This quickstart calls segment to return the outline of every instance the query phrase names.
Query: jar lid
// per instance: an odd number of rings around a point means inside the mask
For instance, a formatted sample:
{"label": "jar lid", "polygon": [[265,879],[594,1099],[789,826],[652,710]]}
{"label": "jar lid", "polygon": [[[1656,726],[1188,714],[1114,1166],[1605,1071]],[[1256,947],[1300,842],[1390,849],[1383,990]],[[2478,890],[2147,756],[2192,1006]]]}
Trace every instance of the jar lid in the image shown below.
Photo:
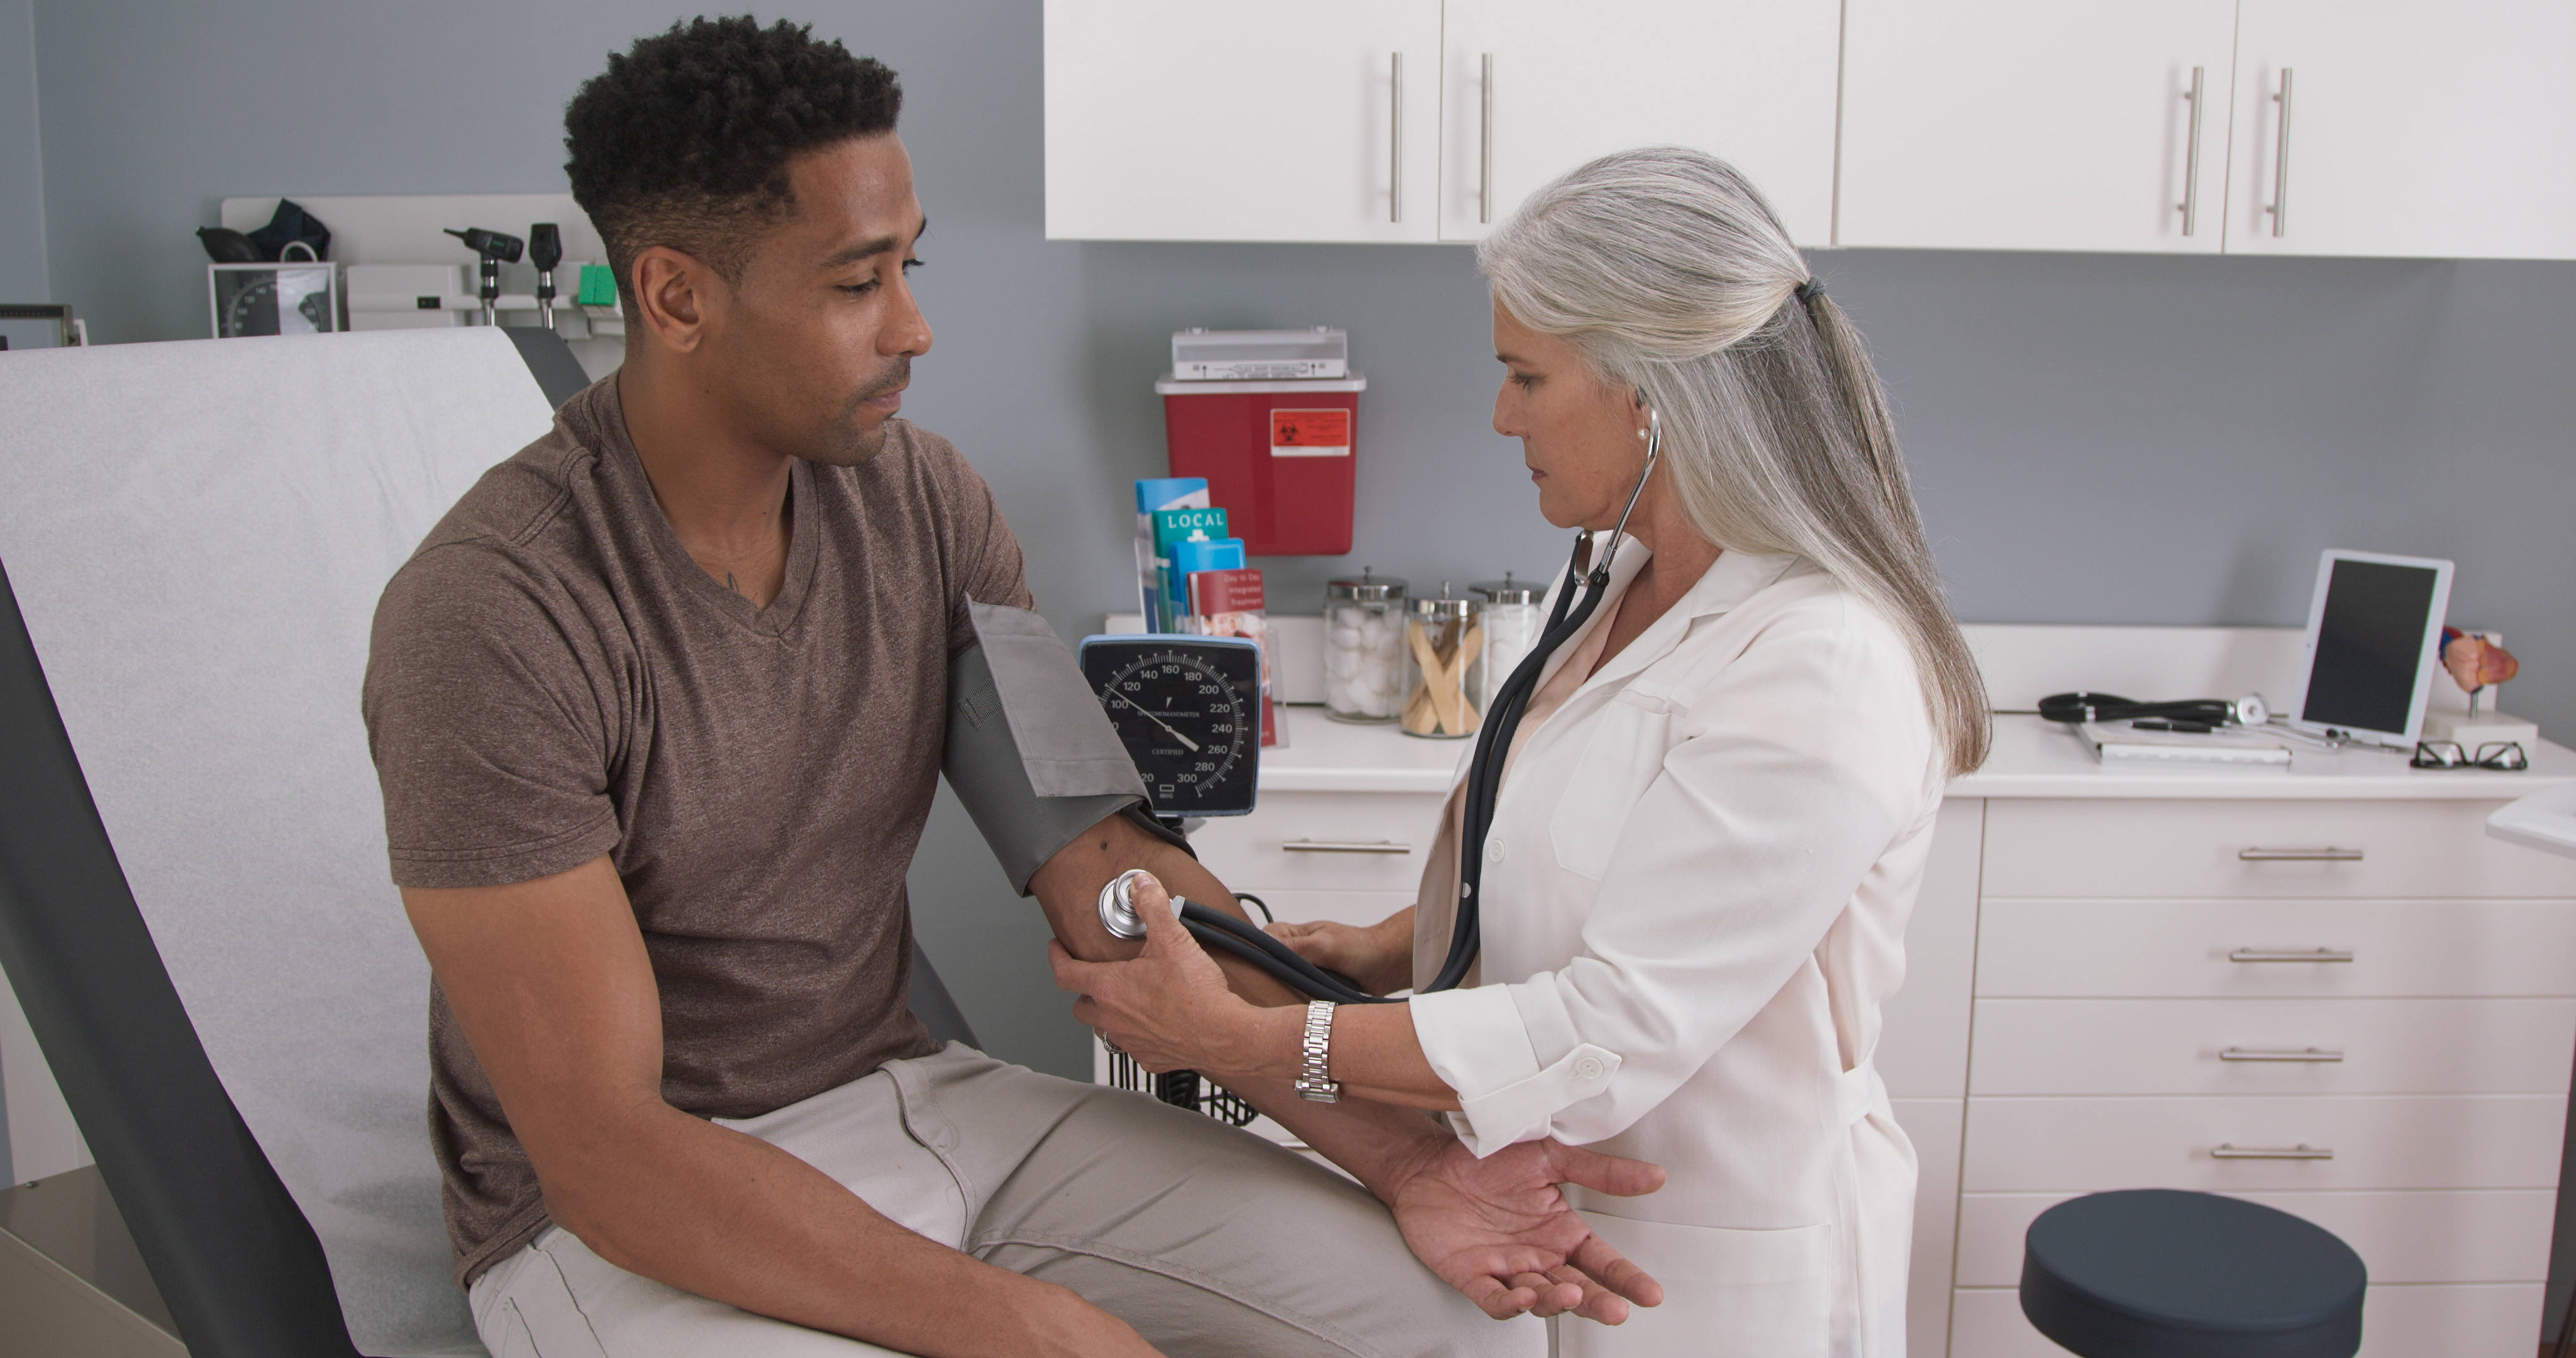
{"label": "jar lid", "polygon": [[1365,569],[1362,577],[1333,579],[1327,582],[1325,598],[1329,601],[1389,602],[1401,601],[1405,596],[1409,583],[1399,577],[1374,577],[1373,571]]}
{"label": "jar lid", "polygon": [[1469,586],[1470,592],[1493,604],[1518,604],[1535,605],[1543,601],[1546,586],[1516,582],[1511,571],[1502,580],[1474,582]]}
{"label": "jar lid", "polygon": [[1408,601],[1408,611],[1415,618],[1434,622],[1463,621],[1469,616],[1473,600],[1451,597],[1449,583],[1444,581],[1441,595],[1437,597],[1414,597]]}

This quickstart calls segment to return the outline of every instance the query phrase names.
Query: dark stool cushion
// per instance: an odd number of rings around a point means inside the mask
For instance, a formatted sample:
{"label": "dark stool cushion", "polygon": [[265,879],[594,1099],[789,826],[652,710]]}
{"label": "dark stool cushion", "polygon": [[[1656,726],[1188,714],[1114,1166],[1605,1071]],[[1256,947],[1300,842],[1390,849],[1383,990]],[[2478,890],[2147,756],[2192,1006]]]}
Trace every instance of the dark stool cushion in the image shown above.
{"label": "dark stool cushion", "polygon": [[2083,1358],[2159,1358],[2162,1354],[2215,1358],[2349,1358],[2358,1350],[2367,1273],[2361,1258],[2334,1234],[2295,1216],[2251,1202],[2206,1193],[2149,1189],[2102,1193],[2069,1200],[2041,1214],[2027,1231],[2019,1300],[2025,1316],[2047,1337]]}

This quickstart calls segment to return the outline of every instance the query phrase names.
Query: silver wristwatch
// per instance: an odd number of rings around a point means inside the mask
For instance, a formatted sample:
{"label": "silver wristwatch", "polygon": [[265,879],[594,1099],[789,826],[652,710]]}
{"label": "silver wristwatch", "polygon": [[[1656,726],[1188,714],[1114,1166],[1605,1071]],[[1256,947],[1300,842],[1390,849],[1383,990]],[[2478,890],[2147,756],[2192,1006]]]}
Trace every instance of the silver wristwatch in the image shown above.
{"label": "silver wristwatch", "polygon": [[1317,999],[1309,1003],[1301,1042],[1302,1056],[1301,1070],[1293,1088],[1305,1100],[1323,1103],[1335,1103],[1340,1099],[1341,1085],[1330,1077],[1329,1066],[1330,1035],[1335,1004]]}

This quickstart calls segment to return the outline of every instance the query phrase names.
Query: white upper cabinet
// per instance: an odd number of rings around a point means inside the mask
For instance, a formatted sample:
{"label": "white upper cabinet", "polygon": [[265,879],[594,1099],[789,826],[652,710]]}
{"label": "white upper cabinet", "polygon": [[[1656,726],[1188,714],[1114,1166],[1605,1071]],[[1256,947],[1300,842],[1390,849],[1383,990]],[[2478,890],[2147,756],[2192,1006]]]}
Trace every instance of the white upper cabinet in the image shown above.
{"label": "white upper cabinet", "polygon": [[2576,257],[2576,3],[2560,0],[2241,0],[2226,248],[2231,253],[2462,257]]}
{"label": "white upper cabinet", "polygon": [[1435,240],[1441,0],[1305,0],[1292,11],[1226,0],[1048,0],[1044,7],[1046,232],[1049,238],[1270,241],[1426,241]]}
{"label": "white upper cabinet", "polygon": [[2236,0],[1848,0],[1845,18],[1841,185],[1836,242],[1847,246],[2217,253],[2224,238]]}
{"label": "white upper cabinet", "polygon": [[1830,244],[1841,0],[1596,0],[1574,7],[1557,0],[1446,0],[1441,75],[1440,238],[1478,240],[1534,189],[1595,156],[1645,144],[1682,144],[1710,151],[1735,164],[1765,195],[1801,244]]}

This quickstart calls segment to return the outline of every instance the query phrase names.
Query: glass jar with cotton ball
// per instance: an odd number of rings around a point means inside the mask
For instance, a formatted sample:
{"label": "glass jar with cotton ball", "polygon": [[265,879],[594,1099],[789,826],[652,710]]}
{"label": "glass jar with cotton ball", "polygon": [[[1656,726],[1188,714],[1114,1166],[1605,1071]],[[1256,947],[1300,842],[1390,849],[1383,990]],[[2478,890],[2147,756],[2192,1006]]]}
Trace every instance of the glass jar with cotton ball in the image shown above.
{"label": "glass jar with cotton ball", "polygon": [[1379,723],[1395,721],[1403,694],[1404,664],[1403,610],[1408,583],[1402,579],[1375,577],[1372,570],[1364,570],[1362,577],[1328,580],[1325,593],[1325,696],[1328,717],[1345,722]]}
{"label": "glass jar with cotton ball", "polygon": [[1508,570],[1504,579],[1475,582],[1469,586],[1483,638],[1482,650],[1468,670],[1468,687],[1478,710],[1489,710],[1495,694],[1537,644],[1544,626],[1543,606],[1545,586],[1519,581]]}

